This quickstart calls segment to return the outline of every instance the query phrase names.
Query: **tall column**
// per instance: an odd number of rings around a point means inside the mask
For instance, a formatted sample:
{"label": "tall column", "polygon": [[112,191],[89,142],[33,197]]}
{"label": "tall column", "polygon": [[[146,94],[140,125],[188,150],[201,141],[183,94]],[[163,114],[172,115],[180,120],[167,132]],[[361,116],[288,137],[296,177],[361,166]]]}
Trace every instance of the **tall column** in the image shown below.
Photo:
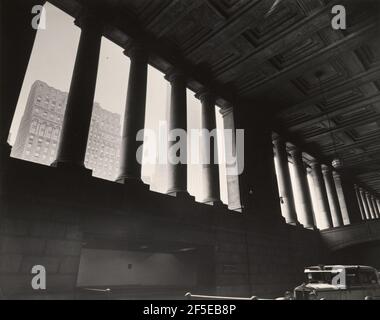
{"label": "tall column", "polygon": [[220,202],[220,192],[219,171],[219,167],[217,161],[217,140],[216,125],[215,102],[215,97],[209,92],[201,92],[195,96],[200,99],[202,104],[201,113],[201,127],[202,131],[201,136],[201,147],[202,171],[203,203],[213,203]]}
{"label": "tall column", "polygon": [[337,193],[339,204],[344,225],[348,225],[351,224],[351,221],[347,206],[347,202],[342,184],[342,181],[341,176],[337,171],[333,171],[332,173],[336,191]]}
{"label": "tall column", "polygon": [[311,162],[312,176],[314,184],[315,194],[317,202],[317,206],[319,211],[318,213],[321,221],[325,229],[333,228],[333,224],[332,220],[325,186],[321,170],[321,165],[317,161]]}
{"label": "tall column", "polygon": [[339,203],[337,191],[336,192],[334,181],[333,182],[332,172],[330,167],[325,165],[322,165],[322,169],[328,200],[331,215],[334,228],[335,227],[339,227],[343,225],[343,222],[342,215]]}
{"label": "tall column", "polygon": [[144,130],[146,102],[147,78],[147,66],[148,58],[145,51],[138,43],[133,42],[128,45],[125,52],[130,58],[130,66],[128,88],[126,104],[125,110],[123,130],[121,146],[120,171],[116,182],[124,183],[128,179],[134,179],[141,182],[141,172],[142,154],[138,154],[138,150],[141,145],[141,141],[136,141],[137,134],[142,128]]}
{"label": "tall column", "polygon": [[223,119],[224,141],[224,152],[225,166],[226,172],[227,188],[228,208],[233,211],[242,212],[242,205],[240,195],[240,185],[238,168],[240,167],[238,162],[239,158],[237,153],[239,152],[237,145],[236,130],[234,113],[232,108],[234,107],[231,106],[220,109]]}
{"label": "tall column", "polygon": [[365,215],[366,220],[370,220],[371,218],[370,210],[368,204],[366,197],[365,191],[364,189],[360,187],[359,189],[360,197],[362,202]]}
{"label": "tall column", "polygon": [[240,159],[245,161],[239,161],[239,170],[241,173],[239,177],[241,199],[243,208],[243,212],[250,215],[261,222],[271,225],[284,223],[284,219],[281,213],[275,170],[272,134],[273,113],[271,113],[267,110],[261,110],[259,114],[251,105],[239,105],[235,114],[236,128],[244,130],[244,138],[238,143],[244,145],[244,153],[240,153]]}
{"label": "tall column", "polygon": [[362,199],[360,195],[359,187],[355,184],[354,187],[357,200],[358,205],[360,210],[361,217],[363,221],[366,220],[366,215],[365,213]]}
{"label": "tall column", "polygon": [[[169,146],[168,155],[168,187],[167,194],[176,195],[179,193],[187,193],[187,147],[186,142],[182,141],[182,147],[179,154],[177,148],[172,147],[179,141],[179,137],[174,135],[173,130],[178,129],[187,130],[187,112],[186,89],[186,79],[184,74],[177,70],[169,70],[169,72],[165,78],[171,83],[171,91],[170,104],[168,112],[168,123],[169,137],[168,148]],[[183,160],[175,163],[178,158]]]}
{"label": "tall column", "polygon": [[[11,149],[8,143],[8,137],[16,107],[32,50],[37,30],[31,27],[31,7],[38,5],[44,5],[45,1],[41,0],[31,0],[26,3],[18,1],[2,1],[0,10],[2,23],[1,28],[2,33],[0,61],[1,66],[0,79],[0,159],[9,157]],[[0,172],[4,168],[0,165]]]}
{"label": "tall column", "polygon": [[300,221],[304,226],[306,228],[312,229],[316,229],[313,215],[313,211],[310,193],[309,187],[308,185],[306,169],[302,157],[302,152],[297,147],[292,147],[290,150],[290,154],[292,158],[293,162],[294,170],[294,186],[298,196],[299,200],[299,210],[297,210],[297,214],[299,215]]}
{"label": "tall column", "polygon": [[299,224],[295,207],[295,203],[292,189],[292,185],[289,168],[287,151],[285,141],[281,137],[274,133],[273,139],[273,143],[275,147],[275,159],[277,170],[277,178],[279,189],[281,202],[281,210],[287,223],[295,225]]}
{"label": "tall column", "polygon": [[365,195],[369,210],[370,215],[370,219],[374,219],[376,218],[374,208],[372,202],[371,196],[369,192],[367,192],[369,191],[365,192]]}
{"label": "tall column", "polygon": [[376,199],[376,204],[378,209],[379,215],[379,219],[380,217],[380,199]]}
{"label": "tall column", "polygon": [[375,217],[377,220],[379,217],[379,211],[377,206],[376,199],[374,195],[371,196],[372,205],[374,209]]}
{"label": "tall column", "polygon": [[84,167],[85,156],[93,106],[97,75],[102,33],[102,26],[101,21],[91,14],[87,13],[77,21],[82,30],[74,68],[71,83],[67,104],[60,137],[60,142],[56,160],[52,166]]}

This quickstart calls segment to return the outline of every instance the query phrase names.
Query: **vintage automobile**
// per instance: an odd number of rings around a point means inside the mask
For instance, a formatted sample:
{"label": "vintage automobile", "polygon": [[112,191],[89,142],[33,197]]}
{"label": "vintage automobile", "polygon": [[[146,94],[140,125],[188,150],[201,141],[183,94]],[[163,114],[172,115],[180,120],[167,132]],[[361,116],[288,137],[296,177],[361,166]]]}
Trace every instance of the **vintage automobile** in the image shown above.
{"label": "vintage automobile", "polygon": [[305,282],[301,285],[295,288],[293,295],[287,294],[288,299],[303,300],[359,300],[380,299],[380,279],[378,271],[374,267],[354,265],[327,265],[323,266],[313,266],[305,269]]}

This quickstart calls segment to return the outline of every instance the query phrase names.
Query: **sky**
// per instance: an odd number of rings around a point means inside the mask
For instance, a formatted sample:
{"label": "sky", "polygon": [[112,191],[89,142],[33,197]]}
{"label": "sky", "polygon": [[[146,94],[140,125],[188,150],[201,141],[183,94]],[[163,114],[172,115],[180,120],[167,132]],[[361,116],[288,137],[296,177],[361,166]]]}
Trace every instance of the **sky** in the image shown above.
{"label": "sky", "polygon": [[[46,29],[37,30],[36,38],[18,102],[11,129],[11,136],[10,143],[13,144],[16,138],[21,119],[24,112],[31,86],[36,80],[40,80],[61,91],[68,92],[70,85],[81,30],[74,23],[74,19],[49,3],[45,5],[46,15]],[[128,57],[123,54],[123,49],[103,37],[102,41],[95,97],[95,101],[99,103],[101,107],[115,113],[120,114],[123,120],[127,92],[130,61]],[[168,84],[161,72],[149,66],[148,71],[148,83],[145,127],[157,131],[159,120],[165,120],[166,110],[168,103]],[[187,93],[188,111],[188,128],[198,128],[200,124],[200,103],[189,89]],[[197,198],[201,198],[201,189],[199,185],[201,171],[199,166],[192,165],[189,169],[189,192]],[[156,176],[155,172],[158,168],[153,165],[144,165],[142,175],[146,179],[151,180]],[[227,199],[225,180],[223,177],[225,170],[221,168],[221,179],[222,183],[221,194],[222,199],[225,203]],[[158,191],[163,191],[164,182],[158,181],[156,184]],[[222,126],[222,118],[217,111],[217,124]]]}

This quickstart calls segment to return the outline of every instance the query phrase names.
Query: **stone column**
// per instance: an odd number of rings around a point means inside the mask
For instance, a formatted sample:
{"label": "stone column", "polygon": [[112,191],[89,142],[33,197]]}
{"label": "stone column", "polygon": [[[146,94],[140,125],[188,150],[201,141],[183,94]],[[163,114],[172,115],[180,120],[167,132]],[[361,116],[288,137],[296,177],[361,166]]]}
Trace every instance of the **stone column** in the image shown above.
{"label": "stone column", "polygon": [[315,193],[317,204],[319,211],[318,213],[321,221],[325,229],[329,229],[329,228],[333,227],[333,224],[330,211],[327,194],[321,170],[321,165],[317,161],[311,162],[312,176],[314,184]]}
{"label": "stone column", "polygon": [[354,187],[357,200],[358,205],[360,210],[361,217],[363,221],[366,220],[366,216],[362,200],[360,194],[359,188],[355,183]]}
{"label": "stone column", "polygon": [[297,211],[298,217],[303,224],[305,228],[312,229],[316,229],[313,215],[313,211],[310,193],[309,187],[308,185],[306,169],[302,157],[302,153],[297,147],[292,147],[289,151],[293,161],[294,171],[294,186],[299,198],[300,206],[299,211]]}
{"label": "stone column", "polygon": [[[182,162],[187,160],[187,147],[186,142],[182,141],[182,147],[179,154],[177,149],[172,147],[179,141],[179,137],[175,136],[172,130],[179,130],[177,129],[187,130],[187,111],[186,88],[186,79],[184,74],[177,70],[172,69],[166,76],[166,79],[171,83],[171,91],[170,104],[168,112],[168,128],[169,132],[168,153],[168,187],[167,194],[176,195],[179,193],[187,193],[187,164]],[[174,163],[174,160],[180,158],[183,160],[178,163]]]}
{"label": "stone column", "polygon": [[220,109],[223,118],[224,140],[224,154],[227,179],[227,187],[228,209],[238,212],[242,212],[242,207],[240,195],[240,185],[238,168],[239,168],[237,149],[236,132],[235,119],[233,109],[231,106],[224,108]]}
{"label": "stone column", "polygon": [[295,207],[294,194],[293,196],[292,185],[289,168],[288,160],[288,156],[286,148],[286,143],[281,137],[274,133],[273,139],[273,143],[275,148],[275,159],[277,170],[277,179],[279,190],[280,196],[281,210],[287,223],[295,225],[299,224]]}
{"label": "stone column", "polygon": [[380,200],[378,199],[376,199],[376,204],[378,209],[379,215],[379,219],[380,217]]}
{"label": "stone column", "polygon": [[371,198],[375,214],[375,218],[377,219],[380,217],[379,213],[380,215],[380,213],[377,206],[376,199],[374,195],[373,194]]}
{"label": "stone column", "polygon": [[342,184],[342,180],[340,175],[337,171],[333,171],[332,173],[336,191],[337,193],[339,204],[344,225],[348,225],[351,224],[351,221],[347,206],[346,198]]}
{"label": "stone column", "polygon": [[370,215],[370,219],[375,219],[376,217],[373,205],[372,203],[371,194],[367,191],[365,194],[366,199],[368,206]]}
{"label": "stone column", "polygon": [[84,168],[84,162],[90,125],[93,107],[98,67],[102,33],[102,25],[98,18],[88,13],[86,13],[76,22],[82,29],[74,68],[71,83],[60,139],[59,147],[57,155],[57,159],[52,166],[59,166]]}
{"label": "stone column", "polygon": [[360,187],[359,189],[360,197],[362,202],[365,215],[366,220],[370,220],[371,218],[370,210],[368,204],[365,193],[365,191],[364,189]]}
{"label": "stone column", "polygon": [[334,227],[338,227],[343,226],[343,221],[339,203],[337,191],[336,192],[335,186],[332,175],[332,172],[330,167],[325,165],[322,165],[322,169],[328,200],[331,215],[333,224]]}
{"label": "stone column", "polygon": [[215,113],[215,97],[209,92],[201,92],[195,96],[201,100],[202,105],[201,112],[201,129],[202,129],[200,147],[201,145],[202,172],[203,202],[206,203],[213,203],[220,202],[219,166],[217,162],[218,157],[217,152],[216,114]]}
{"label": "stone column", "polygon": [[128,46],[125,52],[130,58],[131,63],[130,66],[128,88],[125,112],[121,147],[120,170],[117,182],[124,183],[128,179],[134,179],[141,182],[141,172],[142,154],[137,154],[138,150],[142,143],[136,140],[137,134],[141,129],[144,129],[145,119],[147,80],[147,67],[148,57],[140,44],[131,42]]}
{"label": "stone column", "polygon": [[239,170],[241,173],[239,177],[240,185],[240,197],[242,204],[244,214],[248,214],[261,222],[266,223],[270,226],[285,223],[284,219],[281,213],[278,185],[276,180],[274,158],[272,135],[273,114],[267,110],[263,110],[258,114],[251,105],[238,105],[238,111],[234,115],[236,123],[236,129],[244,129],[244,140],[239,142],[244,144],[244,157],[241,153],[239,162]]}

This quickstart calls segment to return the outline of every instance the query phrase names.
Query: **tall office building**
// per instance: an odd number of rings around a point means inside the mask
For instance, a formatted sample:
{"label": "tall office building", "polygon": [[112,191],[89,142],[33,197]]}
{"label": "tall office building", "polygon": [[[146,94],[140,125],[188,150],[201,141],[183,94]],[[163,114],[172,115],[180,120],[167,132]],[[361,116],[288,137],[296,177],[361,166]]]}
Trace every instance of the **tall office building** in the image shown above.
{"label": "tall office building", "polygon": [[[36,81],[32,86],[12,151],[13,157],[46,165],[50,165],[56,158],[64,114],[67,102],[67,93],[58,90],[41,81]],[[121,132],[120,115],[101,108],[99,104],[95,102],[93,111],[88,141],[85,163],[86,167],[92,170],[94,176],[110,180],[115,180],[118,172],[121,140],[120,133]]]}

